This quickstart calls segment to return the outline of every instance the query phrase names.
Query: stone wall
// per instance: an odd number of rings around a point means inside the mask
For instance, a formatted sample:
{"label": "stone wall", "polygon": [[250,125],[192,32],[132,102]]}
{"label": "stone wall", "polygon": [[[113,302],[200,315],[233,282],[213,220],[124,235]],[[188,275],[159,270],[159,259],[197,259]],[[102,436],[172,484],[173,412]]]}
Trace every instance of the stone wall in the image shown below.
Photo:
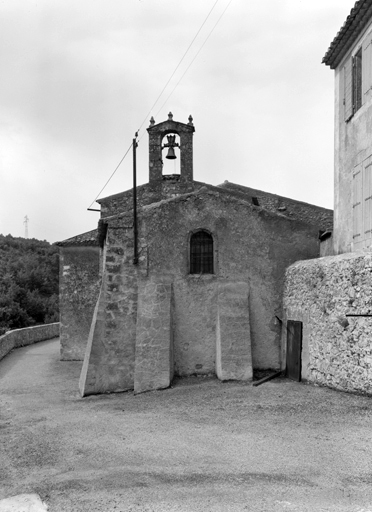
{"label": "stone wall", "polygon": [[[226,181],[217,187],[206,183],[195,181],[184,183],[178,174],[171,176],[163,176],[162,182],[140,185],[137,189],[137,202],[138,208],[186,193],[206,188],[223,196],[240,198],[252,204],[252,198],[257,198],[259,207],[269,211],[275,213],[316,226],[320,230],[331,230],[333,225],[333,210],[328,209],[277,195],[246,187]],[[127,212],[133,208],[133,198],[132,189],[98,200],[101,206],[101,217],[103,218]]]}
{"label": "stone wall", "polygon": [[[166,199],[157,203],[144,206],[138,210],[139,264],[133,266],[133,220],[131,212],[107,217],[102,220],[108,227],[104,254],[103,271],[100,294],[94,314],[80,381],[80,390],[82,395],[133,389],[138,392],[165,387],[170,383],[173,372],[180,376],[217,373],[221,379],[251,379],[252,368],[279,369],[280,363],[281,324],[276,318],[281,314],[283,281],[286,267],[298,259],[313,258],[319,255],[318,228],[267,211],[215,187],[202,187],[198,191]],[[189,247],[191,233],[203,228],[211,233],[214,241],[214,274],[190,275],[189,262]]]}
{"label": "stone wall", "polygon": [[331,230],[333,225],[333,210],[328,209],[300,201],[285,197],[236,184],[226,181],[218,186],[229,191],[242,194],[251,199],[256,198],[259,206],[269,211],[282,214],[283,215],[318,227],[319,230]]}
{"label": "stone wall", "polygon": [[372,317],[350,316],[345,315],[372,315],[372,253],[348,253],[342,255],[307,261],[298,262],[288,268],[286,275],[283,304],[284,310],[283,349],[286,344],[285,327],[287,319],[303,321],[302,378],[318,384],[346,391],[353,391],[372,394],[372,343],[371,339]]}
{"label": "stone wall", "polygon": [[51,323],[53,324],[48,324],[13,330],[7,332],[7,333],[0,337],[0,360],[6,356],[12,349],[32,344],[54,338],[59,336],[59,323]]}
{"label": "stone wall", "polygon": [[[133,236],[132,217],[123,215],[108,220],[109,224],[103,263],[103,273],[100,292],[92,321],[79,385],[82,396],[105,392],[122,391],[133,389],[134,382],[135,348],[138,292],[137,267],[133,265]],[[144,262],[142,251],[140,251],[140,265]],[[146,262],[144,268],[146,273]]]}
{"label": "stone wall", "polygon": [[[146,205],[158,202],[162,200],[198,189],[206,185],[198,182],[187,182],[180,180],[180,175],[172,175],[170,176],[163,176],[162,181],[145,184],[137,187],[137,207],[140,208]],[[133,194],[132,189],[96,201],[101,205],[101,218],[103,218],[127,212],[133,209]]]}
{"label": "stone wall", "polygon": [[[216,324],[219,283],[228,280],[247,283],[249,287],[249,315],[253,368],[280,368],[280,346],[281,328],[276,316],[281,316],[283,281],[286,267],[298,259],[313,258],[319,255],[318,230],[303,223],[270,213],[239,199],[218,191],[206,188],[199,191],[143,208],[140,217],[140,235],[148,247],[148,273],[165,273],[172,276],[175,305],[174,359],[176,373],[180,375],[198,374],[215,372],[216,342]],[[189,273],[189,233],[200,228],[207,229],[214,237],[215,271],[213,275],[193,275]]]}
{"label": "stone wall", "polygon": [[61,246],[60,251],[60,326],[61,360],[83,360],[94,310],[98,298],[100,283],[100,248],[96,246]]}

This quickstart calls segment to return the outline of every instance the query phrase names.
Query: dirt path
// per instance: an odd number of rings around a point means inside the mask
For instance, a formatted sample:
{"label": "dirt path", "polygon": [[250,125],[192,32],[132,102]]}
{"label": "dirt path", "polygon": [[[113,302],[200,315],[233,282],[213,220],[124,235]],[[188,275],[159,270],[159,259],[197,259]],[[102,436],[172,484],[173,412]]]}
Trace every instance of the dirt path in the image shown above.
{"label": "dirt path", "polygon": [[39,493],[52,512],[189,511],[263,511],[323,511],[372,512],[372,399],[277,379],[255,388],[248,384],[222,383],[214,379],[192,378],[176,382],[172,389],[135,396],[131,393],[105,395],[81,399],[77,387],[81,362],[59,362],[59,341],[53,340],[14,351],[0,363],[0,499],[23,493]]}

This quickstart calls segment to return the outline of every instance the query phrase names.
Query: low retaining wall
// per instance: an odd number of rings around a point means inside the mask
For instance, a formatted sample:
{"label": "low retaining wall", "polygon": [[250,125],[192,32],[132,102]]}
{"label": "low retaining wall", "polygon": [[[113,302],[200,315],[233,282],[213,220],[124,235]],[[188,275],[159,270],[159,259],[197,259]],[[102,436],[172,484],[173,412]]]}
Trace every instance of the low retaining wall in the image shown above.
{"label": "low retaining wall", "polygon": [[57,323],[48,324],[20,329],[12,330],[0,337],[0,360],[6,356],[12,349],[32,344],[54,338],[59,336],[59,331],[60,325],[58,321]]}
{"label": "low retaining wall", "polygon": [[345,316],[349,315],[372,315],[372,253],[350,253],[341,255],[298,262],[288,268],[286,274],[283,304],[284,308],[283,352],[283,361],[285,361],[286,331],[286,320],[303,321],[302,358],[302,378],[306,380],[340,390],[372,394],[372,316]]}

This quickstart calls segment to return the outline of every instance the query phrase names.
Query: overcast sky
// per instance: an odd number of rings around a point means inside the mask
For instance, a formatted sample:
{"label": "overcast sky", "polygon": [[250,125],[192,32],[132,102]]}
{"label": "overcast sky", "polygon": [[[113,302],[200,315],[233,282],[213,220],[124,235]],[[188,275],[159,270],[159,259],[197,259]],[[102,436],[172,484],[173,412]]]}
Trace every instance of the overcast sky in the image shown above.
{"label": "overcast sky", "polygon": [[[136,130],[140,127],[138,153],[138,184],[148,182],[148,138],[146,129],[152,114],[157,123],[166,120],[170,110],[175,120],[187,123],[190,113],[194,120],[194,179],[216,185],[226,180],[333,209],[333,71],[321,63],[322,58],[353,6],[350,0],[220,0],[87,0],[0,0],[0,172],[1,182],[0,233],[25,236],[24,216],[28,216],[29,237],[55,242],[95,228],[100,214],[86,210],[97,196],[104,197],[131,188],[132,160],[130,152],[104,191],[100,191],[129,147]],[[213,6],[212,12],[157,104],[153,105]],[[182,76],[209,35],[208,40],[180,82]]]}

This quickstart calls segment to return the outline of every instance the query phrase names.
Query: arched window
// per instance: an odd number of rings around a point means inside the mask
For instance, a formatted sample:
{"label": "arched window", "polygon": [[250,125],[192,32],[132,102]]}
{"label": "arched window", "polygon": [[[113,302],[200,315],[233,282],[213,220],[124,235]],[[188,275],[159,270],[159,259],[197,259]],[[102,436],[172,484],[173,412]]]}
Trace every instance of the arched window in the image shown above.
{"label": "arched window", "polygon": [[213,239],[211,234],[205,231],[201,230],[193,234],[190,239],[190,274],[213,274],[214,271],[213,266]]}

